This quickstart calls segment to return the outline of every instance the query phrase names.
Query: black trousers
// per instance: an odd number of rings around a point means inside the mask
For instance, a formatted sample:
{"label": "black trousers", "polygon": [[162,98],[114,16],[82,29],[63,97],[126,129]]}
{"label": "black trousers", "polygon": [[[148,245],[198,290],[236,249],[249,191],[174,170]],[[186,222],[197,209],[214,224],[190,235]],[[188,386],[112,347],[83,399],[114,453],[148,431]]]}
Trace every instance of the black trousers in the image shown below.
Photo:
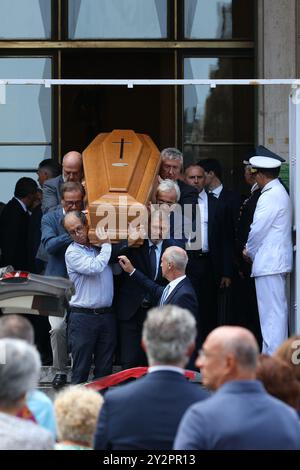
{"label": "black trousers", "polygon": [[191,258],[188,262],[186,274],[193,286],[197,296],[199,307],[197,327],[198,332],[196,348],[200,348],[206,337],[218,324],[218,287],[214,276],[213,269],[210,257],[206,256],[206,257]]}
{"label": "black trousers", "polygon": [[72,384],[79,384],[87,381],[94,356],[94,380],[112,373],[113,357],[116,345],[116,322],[114,314],[110,313],[99,314],[87,313],[77,313],[71,311],[68,323],[68,342],[73,361],[72,378],[71,380]]}

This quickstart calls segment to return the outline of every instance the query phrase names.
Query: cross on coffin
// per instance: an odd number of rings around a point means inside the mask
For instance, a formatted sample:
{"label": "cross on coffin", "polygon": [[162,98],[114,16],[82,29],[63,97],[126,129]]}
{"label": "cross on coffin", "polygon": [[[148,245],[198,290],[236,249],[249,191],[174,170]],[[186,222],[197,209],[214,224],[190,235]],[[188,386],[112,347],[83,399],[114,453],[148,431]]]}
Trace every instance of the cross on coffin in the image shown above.
{"label": "cross on coffin", "polygon": [[[112,243],[127,238],[128,223],[136,218],[133,208],[139,208],[143,211],[149,200],[154,182],[158,174],[160,163],[160,152],[149,136],[144,134],[138,134],[131,130],[115,130],[110,133],[100,133],[83,152],[83,160],[88,206],[88,214],[90,225],[89,237],[92,243],[97,243],[96,228],[98,223],[109,219],[108,233]],[[120,152],[116,156],[116,144],[120,145]],[[111,223],[114,218],[111,214],[115,213],[115,228]]]}
{"label": "cross on coffin", "polygon": [[123,139],[125,138],[121,138],[121,141],[119,142],[113,142],[113,144],[120,144],[120,160],[124,159],[123,158],[124,144],[130,144],[133,142],[127,142]]}

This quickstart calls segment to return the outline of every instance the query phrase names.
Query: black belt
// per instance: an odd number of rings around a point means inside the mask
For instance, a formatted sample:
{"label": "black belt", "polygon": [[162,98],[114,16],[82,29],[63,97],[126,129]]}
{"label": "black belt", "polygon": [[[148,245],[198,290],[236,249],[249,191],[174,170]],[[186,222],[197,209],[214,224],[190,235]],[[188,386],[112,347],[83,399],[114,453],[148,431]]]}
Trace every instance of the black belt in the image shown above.
{"label": "black belt", "polygon": [[71,306],[70,308],[71,312],[77,313],[90,314],[101,314],[112,313],[112,307],[107,307],[91,309],[92,308],[79,307]]}
{"label": "black belt", "polygon": [[211,255],[210,254],[209,252],[202,252],[201,250],[197,251],[191,251],[187,250],[188,258],[192,259],[207,258]]}

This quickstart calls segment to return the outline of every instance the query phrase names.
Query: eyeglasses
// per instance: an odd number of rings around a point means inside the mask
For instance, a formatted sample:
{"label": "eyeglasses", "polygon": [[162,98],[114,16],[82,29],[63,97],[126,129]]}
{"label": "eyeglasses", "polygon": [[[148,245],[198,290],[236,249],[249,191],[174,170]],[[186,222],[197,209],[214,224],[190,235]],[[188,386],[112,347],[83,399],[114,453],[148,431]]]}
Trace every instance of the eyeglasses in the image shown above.
{"label": "eyeglasses", "polygon": [[68,201],[64,200],[64,204],[67,206],[72,207],[70,206],[75,206],[81,208],[82,206],[82,200],[74,201]]}
{"label": "eyeglasses", "polygon": [[78,227],[73,230],[71,230],[68,232],[70,236],[74,236],[79,235],[83,233],[85,229],[85,226],[81,225],[83,226]]}

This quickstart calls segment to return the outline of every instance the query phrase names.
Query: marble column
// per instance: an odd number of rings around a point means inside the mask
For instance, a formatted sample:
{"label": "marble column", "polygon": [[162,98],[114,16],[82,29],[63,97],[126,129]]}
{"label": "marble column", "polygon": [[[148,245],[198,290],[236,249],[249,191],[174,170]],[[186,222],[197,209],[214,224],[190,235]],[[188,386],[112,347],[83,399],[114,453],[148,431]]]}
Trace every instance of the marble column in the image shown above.
{"label": "marble column", "polygon": [[[257,23],[257,77],[266,79],[277,78],[296,78],[296,26],[297,0],[258,0]],[[288,160],[289,144],[289,118],[288,99],[290,91],[290,86],[276,85],[269,85],[258,88],[258,105],[257,142],[269,148]]]}

